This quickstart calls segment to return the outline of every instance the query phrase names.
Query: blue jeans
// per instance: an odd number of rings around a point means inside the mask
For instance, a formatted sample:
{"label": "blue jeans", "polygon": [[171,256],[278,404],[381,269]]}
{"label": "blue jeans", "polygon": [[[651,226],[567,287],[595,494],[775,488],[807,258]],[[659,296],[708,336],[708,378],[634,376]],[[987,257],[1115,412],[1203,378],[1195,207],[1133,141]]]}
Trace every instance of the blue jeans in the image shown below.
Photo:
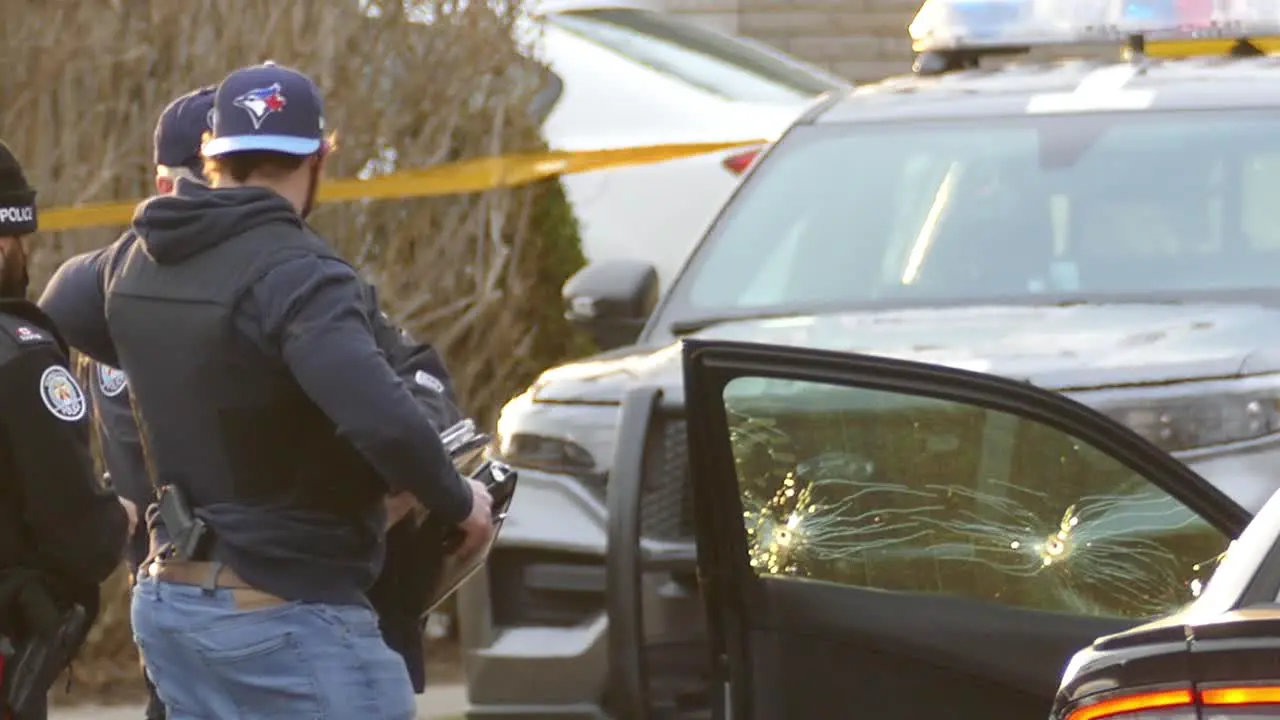
{"label": "blue jeans", "polygon": [[258,608],[238,607],[235,593],[222,589],[209,593],[196,586],[173,584],[143,576],[134,587],[132,605],[133,632],[148,673],[166,707],[169,720],[279,719],[412,720],[416,715],[414,695],[403,660],[382,639],[375,614],[365,607],[288,602]]}

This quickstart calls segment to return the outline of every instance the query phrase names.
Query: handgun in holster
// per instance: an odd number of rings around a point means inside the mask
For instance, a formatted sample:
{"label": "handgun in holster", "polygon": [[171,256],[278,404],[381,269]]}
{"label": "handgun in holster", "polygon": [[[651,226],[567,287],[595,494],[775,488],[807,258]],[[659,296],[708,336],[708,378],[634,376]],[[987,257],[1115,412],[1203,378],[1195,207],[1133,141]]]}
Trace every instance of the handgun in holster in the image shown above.
{"label": "handgun in holster", "polygon": [[208,535],[209,528],[205,522],[196,516],[181,490],[176,485],[168,484],[159,487],[157,498],[159,516],[170,539],[171,554],[175,559],[185,561],[197,558]]}
{"label": "handgun in holster", "polygon": [[20,642],[15,643],[10,638],[0,636],[0,687],[6,711],[13,717],[22,718],[39,712],[44,706],[49,691],[58,677],[69,665],[88,635],[90,617],[83,606],[76,604],[58,614],[57,620],[45,627],[32,628]]}

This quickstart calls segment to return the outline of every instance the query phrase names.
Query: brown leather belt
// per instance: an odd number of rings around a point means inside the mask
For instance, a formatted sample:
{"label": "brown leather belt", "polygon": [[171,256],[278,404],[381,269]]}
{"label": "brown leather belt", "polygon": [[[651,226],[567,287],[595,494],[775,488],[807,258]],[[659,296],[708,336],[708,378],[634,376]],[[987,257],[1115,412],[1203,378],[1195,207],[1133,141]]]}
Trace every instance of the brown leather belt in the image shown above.
{"label": "brown leather belt", "polygon": [[216,568],[213,562],[161,560],[152,562],[147,569],[147,574],[155,579],[177,584],[193,585],[232,589],[255,589],[243,580],[230,568],[223,565]]}
{"label": "brown leather belt", "polygon": [[212,562],[194,561],[156,560],[143,567],[145,574],[157,580],[169,583],[230,590],[237,607],[241,609],[256,609],[284,604],[286,600],[253,587],[237,575],[231,568]]}

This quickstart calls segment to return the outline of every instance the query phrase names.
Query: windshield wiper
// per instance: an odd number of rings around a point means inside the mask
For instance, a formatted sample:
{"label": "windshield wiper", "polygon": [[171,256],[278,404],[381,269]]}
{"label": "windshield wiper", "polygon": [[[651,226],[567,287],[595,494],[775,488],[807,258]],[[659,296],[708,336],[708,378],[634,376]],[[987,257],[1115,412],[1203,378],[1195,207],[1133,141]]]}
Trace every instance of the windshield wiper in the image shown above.
{"label": "windshield wiper", "polygon": [[720,322],[724,322],[724,319],[706,318],[696,319],[672,322],[669,329],[673,336],[681,336],[702,330]]}

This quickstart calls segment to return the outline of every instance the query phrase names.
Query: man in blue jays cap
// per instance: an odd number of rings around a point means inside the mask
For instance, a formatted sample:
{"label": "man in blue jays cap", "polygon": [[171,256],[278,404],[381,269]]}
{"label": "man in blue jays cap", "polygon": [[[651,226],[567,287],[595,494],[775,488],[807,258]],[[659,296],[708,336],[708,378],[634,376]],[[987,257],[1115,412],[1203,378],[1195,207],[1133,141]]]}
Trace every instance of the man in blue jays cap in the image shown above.
{"label": "man in blue jays cap", "polygon": [[151,517],[152,562],[144,563],[133,595],[133,626],[151,679],[172,715],[196,717],[345,717],[413,718],[416,712],[406,664],[384,641],[366,594],[380,571],[386,542],[386,495],[408,493],[442,523],[457,526],[466,538],[463,552],[483,545],[492,534],[491,499],[483,486],[458,475],[429,416],[378,343],[380,318],[365,282],[304,222],[315,201],[328,143],[320,94],[309,78],[290,68],[266,64],[233,71],[216,89],[212,131],[202,150],[210,186],[179,180],[174,194],[154,197],[138,206],[132,225],[136,237],[106,289],[106,344],[89,353],[126,370],[162,512]]}
{"label": "man in blue jays cap", "polygon": [[[105,320],[105,287],[135,235],[131,229],[111,247],[72,258],[57,271],[41,301],[70,325],[69,343],[85,354],[81,363],[89,365],[88,381],[101,414],[97,426],[108,469],[120,485],[132,488],[149,503],[152,493],[128,397],[124,373],[107,364],[117,362]],[[411,594],[395,576],[408,572],[421,576],[434,559],[421,557],[408,528],[398,527],[389,542],[387,564],[369,595],[379,615],[379,624],[389,645],[403,656],[416,692],[423,692],[425,677],[418,613],[414,612]],[[364,295],[378,345],[412,392],[437,429],[443,429],[460,418],[448,371],[436,350],[394,326],[385,313],[379,311],[376,290],[365,283]],[[179,180],[204,182],[201,136],[212,129],[214,88],[207,86],[174,100],[163,112],[155,132],[156,190],[162,194],[174,193]],[[146,527],[140,531],[130,557],[132,570],[147,555]],[[163,706],[154,694],[147,718],[163,718]],[[268,93],[251,93],[241,104],[258,107],[253,95],[275,95],[275,87]],[[398,518],[405,510],[403,503],[388,502],[388,508],[399,508]]]}
{"label": "man in blue jays cap", "polygon": [[[152,502],[153,492],[127,390],[127,378],[121,370],[81,355],[81,381],[89,388],[94,426],[105,467],[117,492],[143,509]],[[106,332],[104,317],[105,287],[119,260],[135,239],[133,232],[127,232],[109,247],[72,257],[59,268],[46,287],[38,304],[60,327],[69,345],[81,350],[101,344]],[[203,136],[210,129],[215,87],[202,87],[176,98],[163,110],[154,131],[155,188],[160,195],[174,192],[178,178],[203,182],[200,148]],[[149,550],[146,523],[138,523],[125,555],[132,578]],[[164,707],[148,680],[149,698],[146,719],[159,720],[165,717]]]}

